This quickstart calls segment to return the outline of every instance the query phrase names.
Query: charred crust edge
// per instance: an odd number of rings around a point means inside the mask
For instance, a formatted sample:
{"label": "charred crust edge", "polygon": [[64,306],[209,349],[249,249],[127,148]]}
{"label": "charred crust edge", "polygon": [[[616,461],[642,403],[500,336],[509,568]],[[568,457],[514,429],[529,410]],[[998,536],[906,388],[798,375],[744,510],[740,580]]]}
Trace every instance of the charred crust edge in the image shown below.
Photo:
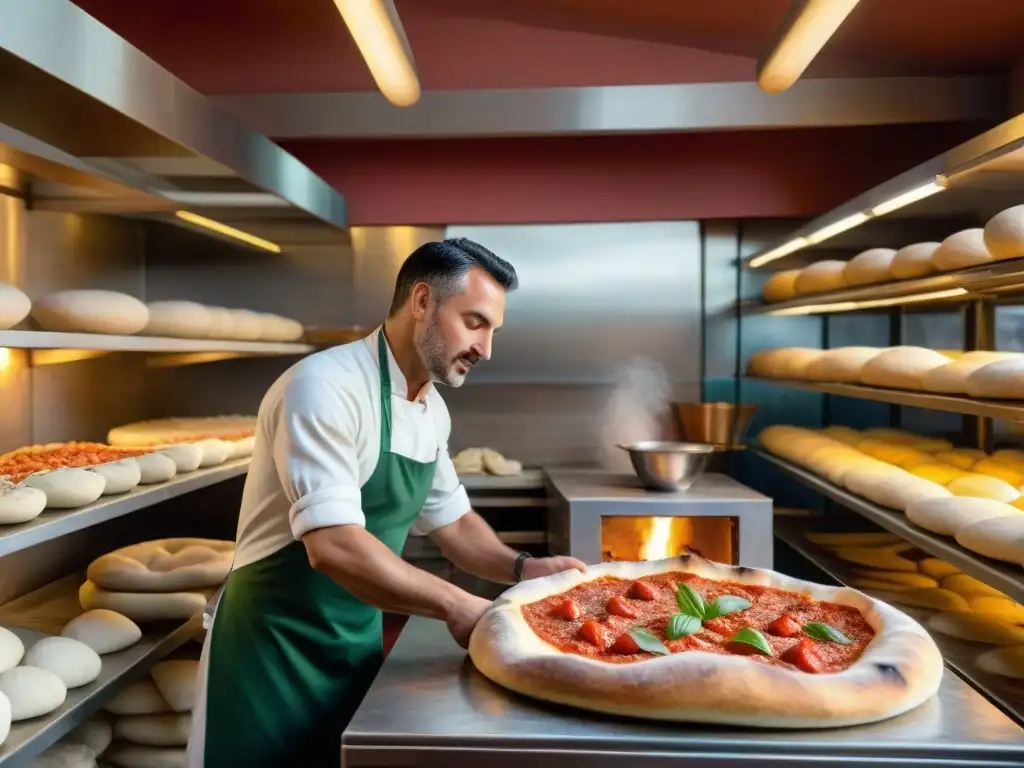
{"label": "charred crust edge", "polygon": [[889,682],[903,686],[908,684],[906,679],[896,666],[890,664],[878,663],[874,665],[883,678]]}

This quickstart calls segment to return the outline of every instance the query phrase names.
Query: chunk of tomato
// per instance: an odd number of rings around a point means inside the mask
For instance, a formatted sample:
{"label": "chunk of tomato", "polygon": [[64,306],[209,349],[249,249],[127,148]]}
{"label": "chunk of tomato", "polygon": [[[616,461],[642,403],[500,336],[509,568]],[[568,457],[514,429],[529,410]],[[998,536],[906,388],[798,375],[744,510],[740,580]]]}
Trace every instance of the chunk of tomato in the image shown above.
{"label": "chunk of tomato", "polygon": [[607,602],[606,609],[609,614],[631,619],[638,617],[636,612],[621,596],[615,595]]}
{"label": "chunk of tomato", "polygon": [[631,586],[628,594],[630,598],[648,601],[652,601],[656,598],[656,594],[654,588],[645,582],[636,579]]}
{"label": "chunk of tomato", "polygon": [[604,628],[595,620],[589,619],[584,621],[580,627],[579,632],[582,638],[592,645],[599,649],[603,649],[607,642]]}
{"label": "chunk of tomato", "polygon": [[765,630],[770,634],[781,637],[792,637],[802,633],[802,626],[793,614],[789,612],[785,612],[772,622]]}
{"label": "chunk of tomato", "polygon": [[641,649],[632,637],[627,632],[618,637],[609,650],[614,653],[625,655],[639,653]]}
{"label": "chunk of tomato", "polygon": [[786,662],[792,664],[807,673],[816,674],[822,672],[823,664],[816,652],[813,641],[805,636],[782,654],[781,659]]}
{"label": "chunk of tomato", "polygon": [[582,611],[576,602],[569,597],[555,606],[552,610],[550,615],[569,621],[574,621],[580,618]]}

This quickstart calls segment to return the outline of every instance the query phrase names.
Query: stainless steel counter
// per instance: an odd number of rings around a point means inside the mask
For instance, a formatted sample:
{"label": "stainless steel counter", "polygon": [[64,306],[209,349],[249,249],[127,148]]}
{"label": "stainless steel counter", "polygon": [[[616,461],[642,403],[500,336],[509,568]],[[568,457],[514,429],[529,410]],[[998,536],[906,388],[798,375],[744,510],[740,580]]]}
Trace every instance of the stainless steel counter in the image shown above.
{"label": "stainless steel counter", "polygon": [[809,768],[838,768],[842,766],[906,766],[992,768],[1024,765],[1024,731],[951,672],[947,672],[938,698],[907,714],[875,725],[824,731],[763,731],[702,726],[670,725],[597,716],[526,699],[495,686],[480,675],[440,622],[412,617],[342,738],[343,766],[425,766],[507,768],[627,768],[779,766]]}

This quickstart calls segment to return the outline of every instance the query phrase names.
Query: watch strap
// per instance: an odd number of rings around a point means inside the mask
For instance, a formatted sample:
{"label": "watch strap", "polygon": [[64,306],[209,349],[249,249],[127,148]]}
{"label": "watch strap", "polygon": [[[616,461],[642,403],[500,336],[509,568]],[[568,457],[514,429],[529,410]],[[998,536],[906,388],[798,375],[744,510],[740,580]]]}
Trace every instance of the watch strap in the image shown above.
{"label": "watch strap", "polygon": [[522,581],[522,573],[524,564],[526,560],[532,557],[528,552],[521,552],[516,558],[513,569],[514,576],[517,583]]}

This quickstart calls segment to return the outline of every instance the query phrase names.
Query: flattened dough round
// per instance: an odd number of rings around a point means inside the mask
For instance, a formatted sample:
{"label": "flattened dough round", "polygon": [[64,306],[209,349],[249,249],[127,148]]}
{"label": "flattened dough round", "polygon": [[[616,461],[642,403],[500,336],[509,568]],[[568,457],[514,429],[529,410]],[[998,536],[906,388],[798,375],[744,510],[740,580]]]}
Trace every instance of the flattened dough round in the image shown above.
{"label": "flattened dough round", "polygon": [[194,660],[182,659],[176,659],[161,662],[154,666],[151,672],[151,676],[162,696],[174,712],[191,712],[195,705],[200,668],[200,663]]}
{"label": "flattened dough round", "polygon": [[120,613],[138,623],[175,620],[186,620],[203,612],[212,594],[201,592],[144,593],[134,592],[115,592],[104,590],[87,580],[79,590],[79,600],[81,607],[85,610],[104,608]]}
{"label": "flattened dough round", "polygon": [[773,273],[765,282],[762,287],[762,295],[765,302],[779,302],[794,299],[797,295],[796,282],[801,270],[793,269]]}
{"label": "flattened dough round", "polygon": [[0,674],[0,693],[4,694],[10,702],[12,723],[50,713],[62,705],[66,697],[67,689],[59,677],[49,670],[28,666],[17,666]]}
{"label": "flattened dough round", "polygon": [[141,637],[141,629],[130,619],[113,611],[101,609],[84,612],[67,623],[63,629],[62,636],[74,639],[85,644],[101,655],[118,652],[135,644]]}
{"label": "flattened dough round", "polygon": [[[504,593],[485,612],[470,638],[469,655],[476,668],[491,681],[521,694],[587,710],[652,719],[778,728],[836,727],[878,721],[911,710],[936,694],[943,674],[942,656],[927,631],[903,613],[854,590],[817,585],[765,570],[718,565],[691,555],[667,560],[640,563],[610,562],[591,566],[586,574],[573,570],[522,582]],[[778,588],[857,607],[876,631],[876,637],[855,663],[839,673],[811,676],[782,668],[767,669],[749,659],[729,654],[676,653],[633,664],[612,664],[562,652],[539,638],[523,617],[522,606],[606,575],[630,579],[671,571],[685,571],[716,580]]]}
{"label": "flattened dough round", "polygon": [[890,269],[896,253],[895,249],[885,248],[872,248],[860,253],[848,262],[845,266],[843,276],[847,285],[854,286],[871,284],[885,281],[890,278]]}
{"label": "flattened dough round", "polygon": [[32,318],[45,330],[59,332],[76,332],[127,335],[138,333],[146,327],[149,320],[149,310],[143,302],[127,294],[115,291],[95,290],[68,290],[50,294],[35,302],[32,308]]}
{"label": "flattened dough round", "polygon": [[101,475],[85,469],[75,468],[63,468],[30,475],[23,481],[23,485],[43,491],[47,499],[47,508],[56,509],[78,508],[95,502],[102,494],[105,488],[105,478]]}
{"label": "flattened dough round", "polygon": [[958,543],[965,548],[988,557],[1024,566],[1024,512],[1016,512],[1016,514],[987,519],[973,523],[958,530],[955,537]]}
{"label": "flattened dough round", "polygon": [[141,482],[141,468],[134,458],[129,458],[97,465],[90,467],[90,471],[102,476],[105,480],[103,495],[115,495],[125,493],[136,487]]}
{"label": "flattened dough round", "polygon": [[200,304],[188,301],[160,301],[148,303],[149,320],[144,332],[148,335],[178,338],[203,338],[207,336],[212,323],[210,312]]}
{"label": "flattened dough round", "polygon": [[835,260],[823,260],[810,265],[802,269],[795,282],[795,287],[797,294],[802,295],[838,290],[846,285],[844,273],[846,262]]}
{"label": "flattened dough round", "polygon": [[177,466],[171,457],[161,452],[155,452],[139,456],[134,459],[139,466],[140,474],[139,484],[148,485],[165,482],[174,478],[177,473]]}
{"label": "flattened dough round", "polygon": [[139,745],[161,747],[187,747],[191,722],[191,714],[165,713],[163,714],[149,714],[121,717],[116,720],[114,727],[114,735],[119,739]]}
{"label": "flattened dough round", "polygon": [[863,366],[861,373],[861,382],[867,385],[898,389],[920,389],[922,377],[931,370],[951,362],[949,358],[935,351],[920,347],[908,346],[900,346],[887,349],[874,357]]}
{"label": "flattened dough round", "polygon": [[968,268],[991,262],[993,258],[985,244],[983,230],[979,228],[972,228],[955,233],[944,240],[933,254],[933,262],[939,271],[948,271]]}
{"label": "flattened dough round", "polygon": [[0,673],[16,666],[21,662],[25,651],[24,646],[20,638],[15,634],[4,627],[0,627]]}
{"label": "flattened dough round", "polygon": [[178,592],[219,586],[226,579],[232,564],[235,548],[233,542],[198,538],[172,538],[144,542],[119,549],[98,558],[88,566],[87,578],[102,589],[119,592]]}
{"label": "flattened dough round", "polygon": [[999,260],[1024,257],[1024,204],[1006,209],[989,219],[984,229],[984,241],[993,258]]}
{"label": "flattened dough round", "polygon": [[924,277],[937,271],[933,261],[933,257],[940,244],[936,242],[922,242],[905,246],[897,251],[890,266],[890,272],[893,278],[898,280]]}
{"label": "flattened dough round", "polygon": [[163,713],[171,711],[159,693],[158,689],[149,677],[129,685],[119,691],[103,708],[114,715],[122,716]]}
{"label": "flattened dough round", "polygon": [[961,497],[925,499],[906,508],[907,518],[917,526],[942,535],[954,536],[957,530],[973,523],[995,517],[1002,517],[1016,514],[1020,515],[1024,514],[1005,503],[983,498]]}
{"label": "flattened dough round", "polygon": [[77,688],[95,681],[99,676],[102,664],[99,655],[87,645],[70,637],[54,636],[44,638],[35,643],[26,653],[24,661],[27,666],[49,670],[58,677],[67,689]]}
{"label": "flattened dough round", "polygon": [[22,485],[16,485],[0,478],[0,525],[10,525],[24,523],[37,517],[46,506],[47,500],[46,494],[42,490]]}
{"label": "flattened dough round", "polygon": [[7,283],[0,282],[0,330],[7,330],[14,327],[27,317],[31,309],[31,302],[26,294],[16,287]]}
{"label": "flattened dough round", "polygon": [[817,381],[849,383],[858,382],[863,368],[868,362],[884,350],[879,348],[867,347],[843,347],[826,351],[811,362],[807,367],[805,373],[806,380]]}
{"label": "flattened dough round", "polygon": [[997,361],[988,364],[971,373],[967,379],[967,393],[973,397],[985,399],[1024,399],[1024,357],[1017,357],[1010,359]]}

